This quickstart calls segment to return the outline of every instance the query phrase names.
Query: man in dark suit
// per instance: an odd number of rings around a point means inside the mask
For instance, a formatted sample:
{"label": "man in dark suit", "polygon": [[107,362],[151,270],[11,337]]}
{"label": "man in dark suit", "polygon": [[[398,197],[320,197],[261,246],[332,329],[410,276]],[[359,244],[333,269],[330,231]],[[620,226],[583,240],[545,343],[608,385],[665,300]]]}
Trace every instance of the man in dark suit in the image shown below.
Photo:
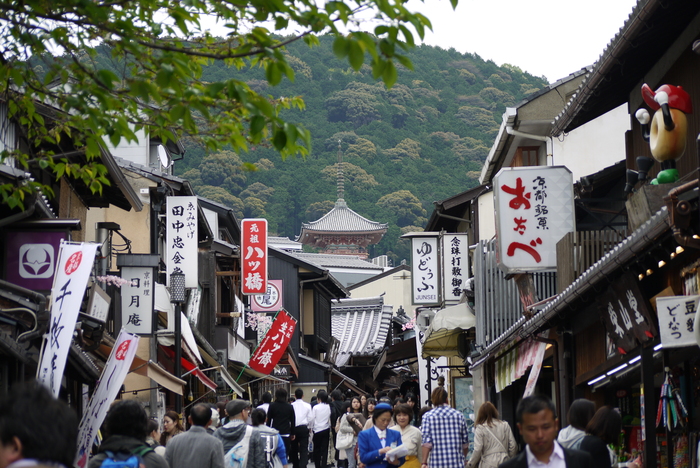
{"label": "man in dark suit", "polygon": [[526,444],[526,448],[513,458],[501,464],[498,468],[533,468],[544,465],[548,468],[592,468],[589,454],[576,450],[565,449],[556,442],[559,427],[555,408],[551,400],[545,396],[537,395],[524,398],[519,403],[516,410],[517,426]]}

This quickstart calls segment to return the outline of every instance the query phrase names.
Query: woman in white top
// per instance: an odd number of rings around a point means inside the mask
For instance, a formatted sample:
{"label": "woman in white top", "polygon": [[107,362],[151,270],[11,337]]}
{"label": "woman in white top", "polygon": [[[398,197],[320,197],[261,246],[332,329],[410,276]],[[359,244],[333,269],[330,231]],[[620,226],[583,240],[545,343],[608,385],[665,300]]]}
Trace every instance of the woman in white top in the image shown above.
{"label": "woman in white top", "polygon": [[311,429],[313,432],[313,446],[314,444],[313,456],[315,468],[326,468],[327,464],[327,457],[329,445],[330,433],[330,421],[331,409],[327,402],[328,400],[328,395],[326,391],[320,390],[317,396],[317,403],[313,408],[313,423]]}
{"label": "woman in white top", "polygon": [[479,409],[475,423],[474,451],[467,465],[468,468],[479,466],[479,468],[497,468],[500,464],[516,455],[517,451],[517,445],[509,424],[498,419],[499,415],[498,411],[492,403],[487,401],[483,403]]}
{"label": "woman in white top", "polygon": [[422,461],[422,435],[419,429],[411,424],[413,417],[413,411],[410,405],[402,402],[394,407],[394,418],[397,424],[390,428],[401,433],[402,444],[407,448],[408,452],[405,458],[405,462],[401,468],[420,468]]}

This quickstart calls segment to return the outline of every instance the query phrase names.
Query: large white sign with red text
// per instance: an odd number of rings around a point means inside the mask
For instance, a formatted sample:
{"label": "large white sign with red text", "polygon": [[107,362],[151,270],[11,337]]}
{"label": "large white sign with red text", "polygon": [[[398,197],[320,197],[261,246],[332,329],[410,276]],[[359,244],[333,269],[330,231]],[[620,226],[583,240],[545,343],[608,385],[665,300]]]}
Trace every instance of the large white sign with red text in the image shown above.
{"label": "large white sign with red text", "polygon": [[50,389],[54,396],[58,397],[71,343],[82,301],[94,262],[98,244],[72,243],[61,241],[51,293],[51,302],[50,323],[43,343],[39,366],[37,370],[37,380]]}
{"label": "large white sign with red text", "polygon": [[267,219],[243,219],[241,223],[241,272],[242,293],[246,295],[263,295],[267,293]]}
{"label": "large white sign with red text", "polygon": [[532,167],[504,168],[495,176],[494,183],[499,266],[507,273],[520,273],[556,269],[556,244],[565,234],[575,231],[575,225],[572,172],[564,166],[534,166]]}
{"label": "large white sign with red text", "polygon": [[132,334],[122,329],[113,347],[100,378],[79,426],[78,445],[78,450],[76,458],[76,465],[80,468],[87,466],[90,449],[100,427],[104,421],[110,405],[118,396],[125,378],[128,373],[136,353],[139,340],[138,335]]}

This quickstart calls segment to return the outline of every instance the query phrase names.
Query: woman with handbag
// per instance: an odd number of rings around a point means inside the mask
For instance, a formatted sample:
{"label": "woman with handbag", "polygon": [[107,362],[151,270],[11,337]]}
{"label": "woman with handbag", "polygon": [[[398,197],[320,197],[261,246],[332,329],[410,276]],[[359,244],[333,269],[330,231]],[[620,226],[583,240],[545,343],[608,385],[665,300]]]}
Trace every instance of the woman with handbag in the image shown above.
{"label": "woman with handbag", "polygon": [[357,443],[357,434],[364,428],[365,420],[362,411],[361,401],[359,397],[353,397],[350,403],[350,407],[349,412],[340,418],[340,424],[337,436],[336,447],[337,450],[344,450],[348,461],[348,468],[356,468],[357,464],[357,460],[355,454],[355,447]]}
{"label": "woman with handbag", "polygon": [[477,414],[474,433],[474,450],[466,468],[498,468],[499,465],[517,454],[517,445],[510,426],[507,422],[498,419],[499,415],[498,411],[492,403],[487,401],[482,404]]}

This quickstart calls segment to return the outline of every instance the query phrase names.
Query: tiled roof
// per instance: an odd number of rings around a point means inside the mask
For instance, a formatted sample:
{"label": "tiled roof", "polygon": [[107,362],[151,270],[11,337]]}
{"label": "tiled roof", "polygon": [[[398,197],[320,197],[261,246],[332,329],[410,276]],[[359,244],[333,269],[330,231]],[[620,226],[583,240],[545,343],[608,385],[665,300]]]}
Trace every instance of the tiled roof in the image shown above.
{"label": "tiled roof", "polygon": [[355,232],[364,232],[385,231],[387,228],[387,224],[371,221],[367,219],[350,209],[343,199],[338,199],[335,204],[334,208],[318,220],[308,223],[302,223],[302,232],[306,230],[328,232],[338,232],[342,233]]}
{"label": "tiled roof", "polygon": [[324,254],[295,252],[289,252],[294,256],[323,268],[330,268],[334,267],[339,268],[350,268],[383,271],[382,267],[370,262],[364,260],[356,256],[333,254]]}
{"label": "tiled roof", "polygon": [[379,354],[384,348],[391,324],[392,314],[392,306],[384,304],[383,296],[369,298],[345,299],[332,303],[332,311],[331,324],[333,337],[339,340],[340,344],[335,364],[338,368],[347,364],[352,356],[373,356]]}

